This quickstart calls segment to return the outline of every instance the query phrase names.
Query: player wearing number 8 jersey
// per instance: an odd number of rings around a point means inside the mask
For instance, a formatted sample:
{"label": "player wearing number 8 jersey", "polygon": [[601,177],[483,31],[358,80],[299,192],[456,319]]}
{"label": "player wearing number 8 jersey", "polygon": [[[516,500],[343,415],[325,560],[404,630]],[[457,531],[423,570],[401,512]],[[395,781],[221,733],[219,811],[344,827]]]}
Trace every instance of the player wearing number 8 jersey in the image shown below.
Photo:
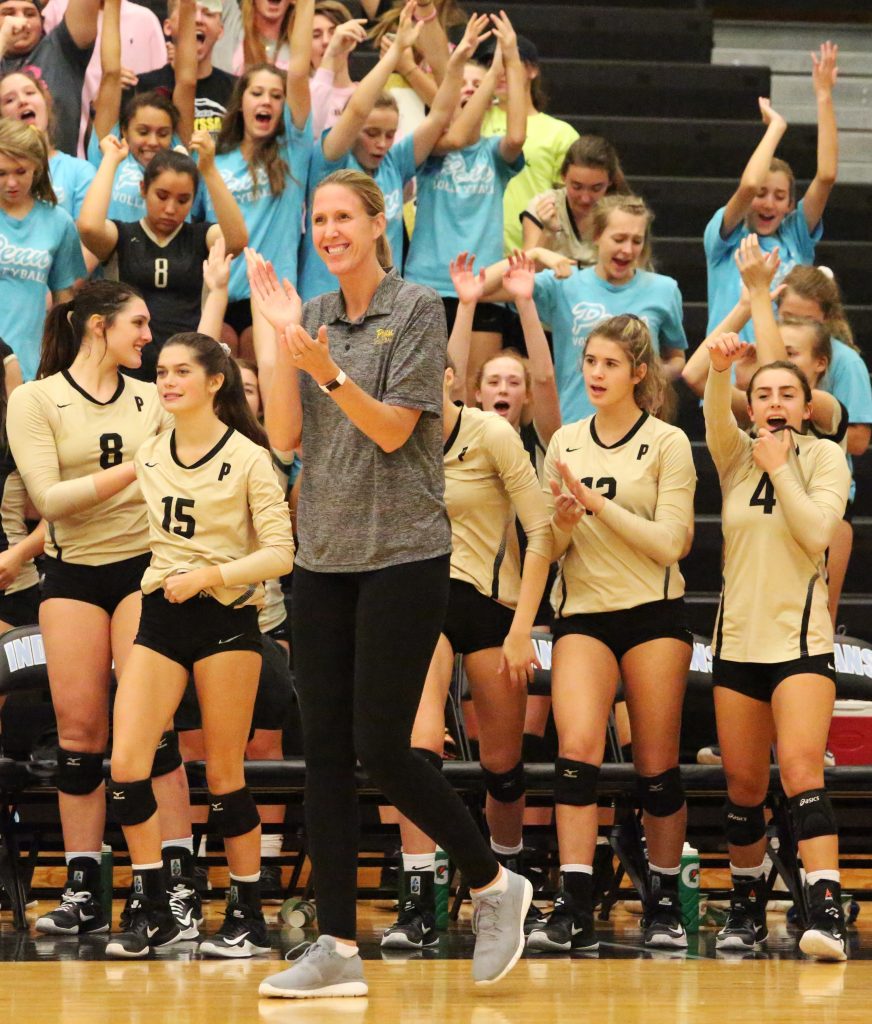
{"label": "player wearing number 8 jersey", "polygon": [[[37,920],[37,930],[68,935],[109,929],[100,906],[99,862],[105,815],[102,763],[108,736],[108,700],[111,664],[122,671],[140,620],[140,580],[148,562],[148,535],[145,508],[136,485],[132,458],[141,444],[168,427],[172,418],[161,409],[154,386],[124,377],[118,370],[137,367],[150,337],[148,309],[139,294],[129,286],[103,281],[84,287],[73,300],[56,305],[47,317],[38,379],[16,389],[10,397],[7,422],[10,446],[32,501],[48,523],[40,621],[59,736],[57,784],[69,876],[60,907]],[[184,773],[171,745],[155,764],[156,790],[166,809],[164,839],[187,840],[191,834]]]}
{"label": "player wearing number 8 jersey", "polygon": [[770,746],[775,732],[780,771],[806,875],[809,921],[799,943],[804,953],[826,960],[846,959],[845,925],[840,896],[836,821],[824,787],[823,760],[835,694],[832,626],[828,610],[825,556],[844,511],[851,478],[842,451],[834,442],[807,434],[813,393],[803,372],[792,363],[779,361],[759,367],[748,385],[747,396],[752,435],[740,430],[731,411],[730,367],[749,347],[732,333],[707,340],[711,362],[704,398],[707,442],[721,482],[725,552],[721,600],[714,631],[712,672],[719,741],[727,780],[726,833],[730,854],[733,890],[729,917],[716,942],[720,948],[749,949],[766,937],[764,858],[765,844],[764,802],[769,784]]}
{"label": "player wearing number 8 jersey", "polygon": [[695,474],[689,441],[681,431],[653,417],[662,401],[665,382],[649,329],[638,317],[625,314],[600,322],[585,342],[582,369],[594,416],[556,430],[544,460],[556,556],[565,555],[552,598],[555,609],[552,697],[559,742],[554,789],[563,890],[547,923],[531,932],[527,946],[541,950],[594,949],[592,866],[597,833],[597,779],[604,752],[606,726],[619,678],[623,680],[633,739],[633,756],[649,854],[649,877],[643,880],[645,945],[683,949],[687,943],[678,907],[678,871],[686,824],[686,806],[677,764],[682,703],[691,650],[683,603],[684,583],[676,563],[689,550],[692,535]]}

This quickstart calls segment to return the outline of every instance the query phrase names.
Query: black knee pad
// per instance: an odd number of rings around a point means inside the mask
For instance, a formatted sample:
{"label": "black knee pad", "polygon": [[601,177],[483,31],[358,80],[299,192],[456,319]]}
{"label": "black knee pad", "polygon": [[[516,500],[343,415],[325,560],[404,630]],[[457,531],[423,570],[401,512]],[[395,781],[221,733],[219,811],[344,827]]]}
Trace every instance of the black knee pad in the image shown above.
{"label": "black knee pad", "polygon": [[512,769],[503,773],[494,773],[482,765],[482,771],[485,782],[487,793],[497,801],[503,803],[512,803],[522,798],[526,792],[523,761],[519,761]]}
{"label": "black knee pad", "polygon": [[684,806],[685,796],[679,767],[675,766],[660,774],[652,777],[637,776],[636,784],[639,803],[644,811],[656,817],[665,817],[674,814]]}
{"label": "black knee pad", "polygon": [[724,806],[725,834],[728,844],[736,846],[748,846],[756,843],[764,837],[766,830],[764,811],[765,803],[754,806],[742,806],[735,804],[728,798]]}
{"label": "black knee pad", "polygon": [[794,829],[798,841],[839,834],[837,824],[830,800],[825,789],[815,789],[799,793],[789,799],[789,807]]}
{"label": "black knee pad", "polygon": [[412,747],[411,749],[414,754],[426,761],[441,773],[443,768],[443,760],[441,756],[433,751],[424,748]]}
{"label": "black knee pad", "polygon": [[162,734],[160,741],[156,750],[152,766],[151,777],[155,778],[170,774],[183,764],[180,752],[177,732],[169,731]]}
{"label": "black knee pad", "polygon": [[235,791],[222,795],[209,794],[210,808],[208,823],[210,831],[224,838],[231,838],[243,835],[257,827],[261,820],[254,800],[247,786]]}
{"label": "black knee pad", "polygon": [[85,753],[67,750],[59,746],[56,784],[58,791],[71,795],[86,795],[95,791],[104,780],[103,771],[104,753]]}
{"label": "black knee pad", "polygon": [[151,778],[132,782],[117,782],[110,779],[109,794],[111,809],[116,821],[124,826],[138,825],[150,819],[157,810],[157,804],[153,792]]}
{"label": "black knee pad", "polygon": [[558,757],[555,764],[555,783],[554,787],[555,803],[577,806],[588,806],[596,803],[599,767],[588,763]]}

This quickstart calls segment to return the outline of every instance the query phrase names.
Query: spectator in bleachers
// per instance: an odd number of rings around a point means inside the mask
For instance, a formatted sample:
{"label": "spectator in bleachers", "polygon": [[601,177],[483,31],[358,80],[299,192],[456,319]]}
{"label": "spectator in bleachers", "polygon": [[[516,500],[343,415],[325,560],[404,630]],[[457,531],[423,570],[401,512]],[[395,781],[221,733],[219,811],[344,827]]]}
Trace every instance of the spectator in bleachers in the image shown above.
{"label": "spectator in bleachers", "polygon": [[[414,0],[409,0],[404,9],[396,37],[384,56],[360,83],[335,126],[315,143],[309,175],[309,197],[328,173],[341,168],[360,170],[372,176],[385,196],[388,239],[399,272],[402,262],[403,240],[403,187],[415,177],[416,170],[430,154],[447,126],[460,94],[464,66],[477,40],[476,23],[470,26],[449,60],[446,74],[427,117],[411,134],[395,142],[399,116],[396,100],[383,89],[403,50],[415,44],[420,28],[413,22]],[[300,293],[304,301],[336,288],[336,281],[314,249],[312,241],[310,198],[307,214],[307,230],[302,242],[300,268]]]}
{"label": "spectator in bleachers", "polygon": [[[504,203],[504,252],[510,252],[523,246],[523,234],[520,217],[534,197],[558,184],[567,150],[580,135],[571,125],[544,112],[546,99],[538,53],[534,44],[524,37],[518,37],[518,46],[526,74],[526,96],[527,128],[524,149],[525,169],[507,186]],[[497,103],[487,112],[482,131],[484,136],[505,134],[507,124],[507,95],[505,73],[498,80],[496,88]],[[491,62],[495,48],[487,42],[475,57],[486,66]]]}
{"label": "spectator in bleachers", "polygon": [[[191,127],[183,126],[182,137],[187,142],[189,132],[206,129],[216,137],[220,131],[235,82],[235,76],[213,66],[213,51],[223,32],[222,0],[170,0],[165,28],[174,45],[172,60],[145,74],[140,74],[134,87],[136,93],[159,89],[172,99],[175,95],[177,77],[186,77],[186,84],[189,89],[193,79],[194,99],[193,121]],[[183,96],[177,102],[187,107]]]}
{"label": "spectator in bleachers", "polygon": [[24,380],[32,380],[36,374],[47,298],[59,303],[71,298],[73,284],[86,273],[78,235],[70,215],[59,207],[50,180],[47,141],[42,133],[21,122],[3,119],[0,123],[0,317],[0,334],[17,354]]}
{"label": "spectator in bleachers", "polygon": [[313,136],[317,141],[325,128],[335,125],[356,87],[349,74],[348,59],[354,48],[366,40],[365,19],[352,19],[349,10],[338,0],[320,0],[315,7],[311,64],[313,71],[310,81],[313,121]]}
{"label": "spectator in bleachers", "polygon": [[58,149],[75,156],[77,150],[81,111],[81,102],[86,70],[93,51],[97,30],[99,0],[70,0],[62,21],[50,32],[44,33],[40,0],[4,0],[0,5],[0,75],[32,65],[38,67],[58,105]]}
{"label": "spectator in bleachers", "polygon": [[[143,364],[135,374],[144,380],[154,380],[157,358],[165,341],[174,334],[196,330],[200,318],[204,262],[216,241],[222,237],[227,254],[240,254],[248,239],[243,215],[215,165],[215,142],[205,128],[194,133],[191,146],[199,161],[199,166],[187,155],[168,150],[156,154],[145,169],[142,184],[146,215],[139,221],[112,220],[107,217],[116,170],[127,157],[127,145],[110,134],[101,141],[103,160],[86,198],[77,224],[84,244],[104,263],[112,260],[108,275],[138,288],[151,312],[152,343],[143,354]],[[217,216],[217,223],[187,221],[201,178]]]}
{"label": "spectator in bleachers", "polygon": [[[742,239],[749,233],[757,233],[762,248],[769,251],[779,247],[782,277],[796,265],[814,263],[815,245],[823,235],[822,217],[837,175],[838,157],[838,136],[832,95],[838,72],[836,64],[838,47],[828,42],[821,45],[820,56],[812,55],[812,77],[817,105],[818,127],[817,166],[815,176],[802,199],[797,203],[795,177],[789,165],[775,156],[777,147],[787,128],[786,120],[773,109],[769,100],[761,97],[759,104],[766,132],[746,165],[738,187],[726,205],[717,211],[705,229],[704,241],[708,272],[708,335],[722,321],[739,299],[741,284],[733,258]],[[747,329],[742,336],[747,340],[750,336]]]}
{"label": "spectator in bleachers", "polygon": [[[167,48],[160,22],[154,12],[141,3],[124,0],[117,0],[101,0],[94,50],[87,67],[82,95],[82,110],[77,152],[79,156],[85,157],[85,139],[90,121],[91,109],[98,95],[102,71],[100,58],[102,27],[106,6],[117,8],[114,17],[120,18],[121,32],[122,64],[127,74],[133,77],[163,66],[167,60]],[[49,0],[43,9],[43,19],[45,30],[50,31],[61,22],[70,0]]]}
{"label": "spectator in bleachers", "polygon": [[[241,0],[243,36],[233,57],[233,73],[238,76],[256,64],[268,63],[287,71],[291,60],[293,22],[297,12],[295,0]],[[311,40],[311,30],[307,35]]]}
{"label": "spectator in bleachers", "polygon": [[[524,168],[523,147],[526,133],[525,72],[518,53],[516,35],[505,14],[489,19],[483,16],[468,31],[472,42],[491,25],[500,43],[498,53],[477,89],[468,98],[460,97],[451,125],[437,143],[432,154],[418,170],[415,226],[406,262],[405,276],[408,280],[434,288],[442,297],[450,333],[457,309],[458,301],[448,268],[459,247],[472,251],[485,267],[501,259],[503,199],[507,184]],[[500,351],[509,313],[503,306],[484,302],[477,304],[467,360],[463,369],[471,385],[483,362]],[[485,138],[481,136],[482,121],[505,63],[507,79],[507,134]],[[464,73],[477,65],[467,64]]]}
{"label": "spectator in bleachers", "polygon": [[[570,422],[591,414],[593,410],[579,367],[578,354],[591,330],[603,318],[629,312],[643,319],[651,331],[652,341],[668,379],[678,376],[683,368],[687,343],[683,325],[682,297],[677,282],[672,278],[639,268],[650,259],[652,214],[642,199],[631,195],[613,195],[599,201],[594,213],[594,239],[597,249],[597,263],[583,270],[571,269],[566,278],[551,269],[536,274],[534,298],[542,322],[549,325],[553,333],[553,347],[563,423]],[[506,265],[504,261],[488,269],[487,296],[496,301],[510,301],[509,296],[496,284]]]}
{"label": "spectator in bleachers", "polygon": [[581,268],[595,264],[597,257],[593,234],[593,215],[597,201],[612,193],[627,194],[631,191],[624,176],[616,150],[608,140],[596,135],[583,135],[570,146],[560,170],[563,186],[546,190],[533,198],[521,215],[523,234],[523,247],[526,251],[539,247],[555,252]]}
{"label": "spectator in bleachers", "polygon": [[623,680],[633,739],[633,754],[649,861],[644,897],[643,943],[650,948],[686,949],[687,943],[678,896],[679,868],[688,814],[678,766],[681,713],[693,642],[684,605],[684,581],[677,562],[691,549],[696,475],[689,439],[681,430],[656,418],[667,384],[651,331],[637,315],[623,314],[598,322],[582,345],[583,376],[594,415],[560,428],[553,436],[546,455],[545,474],[553,515],[554,557],[565,555],[555,593],[552,699],[560,749],[555,769],[555,797],[562,889],[547,924],[530,932],[529,948],[549,951],[592,950],[598,946],[593,920],[593,867],[598,824],[597,780],[604,753],[607,724],[619,679]]}
{"label": "spectator in bleachers", "polygon": [[724,566],[721,599],[714,629],[712,675],[719,742],[728,789],[725,824],[732,876],[731,911],[715,942],[722,949],[752,950],[767,936],[766,913],[767,886],[762,863],[766,849],[765,797],[770,787],[771,744],[775,739],[780,775],[804,869],[809,921],[798,943],[801,951],[820,960],[846,960],[845,920],[841,901],[837,825],[824,785],[824,757],[836,689],[833,632],[827,605],[825,552],[845,509],[851,478],[842,452],[834,444],[807,431],[812,393],[804,373],[790,362],[775,362],[758,368],[745,393],[755,436],[741,430],[731,412],[731,366],[748,347],[735,333],[707,339],[711,363],[704,398],[707,442],[723,489]]}

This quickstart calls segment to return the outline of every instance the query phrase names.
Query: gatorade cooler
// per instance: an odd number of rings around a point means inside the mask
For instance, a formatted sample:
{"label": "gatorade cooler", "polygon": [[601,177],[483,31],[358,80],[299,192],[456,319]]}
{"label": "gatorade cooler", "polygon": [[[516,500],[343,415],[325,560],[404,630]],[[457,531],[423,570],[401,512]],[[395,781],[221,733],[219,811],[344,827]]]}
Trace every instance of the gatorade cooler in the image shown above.
{"label": "gatorade cooler", "polygon": [[837,765],[872,765],[872,702],[857,700],[836,700],[828,740],[828,748],[834,754]]}

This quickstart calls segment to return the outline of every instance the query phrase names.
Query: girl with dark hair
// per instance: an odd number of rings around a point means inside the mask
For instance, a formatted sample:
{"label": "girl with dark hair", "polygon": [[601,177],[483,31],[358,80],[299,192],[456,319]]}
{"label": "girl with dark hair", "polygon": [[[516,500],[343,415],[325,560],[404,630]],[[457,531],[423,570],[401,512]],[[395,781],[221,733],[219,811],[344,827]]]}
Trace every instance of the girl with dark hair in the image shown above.
{"label": "girl with dark hair", "polygon": [[[85,286],[71,301],[56,303],[46,318],[39,379],[21,386],[9,397],[8,432],[10,447],[35,507],[47,522],[45,570],[39,616],[59,737],[57,788],[69,877],[59,907],[37,919],[37,931],[65,935],[107,931],[110,925],[101,908],[100,853],[104,833],[105,803],[102,768],[108,736],[108,702],[112,663],[122,672],[139,622],[141,576],[148,563],[149,544],[145,514],[131,459],[141,444],[170,426],[170,416],[161,410],[154,385],[129,379],[118,370],[138,367],[150,337],[148,308],[134,288],[120,283],[102,281]],[[154,765],[157,795],[165,809],[165,845],[177,847],[192,842],[185,776],[170,732]],[[39,134],[19,127],[38,140]]]}
{"label": "girl with dark hair", "polygon": [[822,960],[846,960],[847,948],[840,884],[837,825],[824,785],[823,764],[835,693],[834,649],[826,582],[826,551],[844,512],[851,477],[843,453],[835,443],[808,432],[812,395],[806,375],[791,362],[777,361],[757,369],[746,391],[752,434],[741,431],[731,410],[731,368],[748,346],[734,333],[706,339],[711,363],[703,401],[707,441],[723,491],[724,581],[714,630],[712,674],[719,743],[727,780],[726,831],[732,878],[731,911],[716,941],[720,949],[752,950],[766,938],[765,823],[764,808],[769,782],[771,744],[775,741],[781,778],[806,875],[809,922],[798,943],[802,952]]}
{"label": "girl with dark hair", "polygon": [[[817,105],[818,137],[816,173],[803,198],[797,204],[794,174],[787,162],[775,157],[776,148],[787,129],[787,122],[772,107],[768,99],[760,98],[759,105],[766,131],[745,168],[737,188],[725,206],[716,212],[705,229],[704,242],[708,272],[708,333],[713,333],[739,299],[741,284],[733,259],[740,242],[748,233],[756,233],[764,251],[780,250],[782,277],[796,265],[813,263],[815,246],[822,236],[822,216],[837,176],[838,154],[838,135],[832,96],[838,73],[836,63],[839,47],[827,41],[821,45],[819,56],[812,53],[812,79]],[[750,339],[750,333],[742,331],[742,337]]]}
{"label": "girl with dark hair", "polygon": [[[300,307],[296,294],[286,294],[254,257],[252,262],[253,291],[278,333],[274,387],[267,397],[266,422],[273,448],[286,453],[303,444],[305,459],[299,509],[300,552],[293,578],[292,635],[307,765],[306,811],[321,936],[291,968],[261,983],[260,994],[286,998],[367,994],[356,942],[356,884],[358,801],[354,774],[357,757],[390,802],[448,851],[473,890],[477,935],[472,974],[478,983],[491,984],[507,974],[523,951],[523,921],[532,896],[530,882],[501,867],[458,796],[436,768],[410,748],[411,733],[425,678],[447,608],[451,535],[443,498],[442,378],[445,365],[446,331],[441,301],[431,290],[404,282],[390,266],[390,255],[383,243],[386,226],[384,196],[370,175],[345,169],[329,176],[313,193],[313,244],[341,287]],[[384,650],[392,649],[390,672],[384,670]]]}
{"label": "girl with dark hair", "polygon": [[272,467],[267,438],[246,401],[239,369],[225,347],[202,333],[176,334],[164,345],[158,360],[158,391],[163,408],[173,416],[174,428],[143,444],[134,461],[148,516],[151,558],[142,580],[143,609],[131,657],[121,674],[115,706],[110,804],[124,831],[133,867],[133,894],[124,931],[110,940],[105,951],[109,957],[139,958],[182,937],[170,907],[160,856],[161,822],[149,772],[165,722],[174,715],[192,672],[201,710],[212,831],[223,837],[231,875],[225,920],[215,936],[199,944],[202,955],[237,958],[269,952],[269,941],[260,905],[260,818],[244,777],[244,756],[260,674],[262,644],[257,612],[264,599],[263,581],[289,572],[294,556],[288,508]]}
{"label": "girl with dark hair", "polygon": [[[151,323],[153,345],[148,348],[137,376],[153,381],[157,356],[167,338],[181,331],[194,329],[200,319],[203,263],[216,240],[223,238],[225,251],[233,255],[241,252],[248,238],[243,215],[215,165],[215,145],[209,132],[201,129],[193,134],[192,149],[199,155],[199,167],[187,156],[167,149],[156,154],[145,169],[140,187],[145,201],[145,215],[137,222],[107,219],[112,185],[118,168],[128,155],[128,144],[108,134],[100,143],[104,156],[100,169],[86,196],[78,224],[82,240],[103,263],[112,260],[109,275],[138,287],[153,316]],[[201,176],[219,223],[187,222]]]}
{"label": "girl with dark hair", "polygon": [[66,211],[58,207],[49,172],[48,145],[43,134],[22,122],[2,119],[0,123],[0,232],[4,239],[0,264],[0,334],[18,357],[24,379],[32,380],[36,373],[39,356],[39,343],[48,295],[56,303],[70,298],[75,280],[85,276],[86,269],[74,223]]}
{"label": "girl with dark hair", "polygon": [[583,346],[583,373],[594,415],[562,427],[552,436],[545,463],[556,557],[564,556],[551,600],[555,607],[551,698],[560,746],[555,772],[555,799],[562,886],[549,921],[531,932],[527,947],[543,951],[595,950],[598,944],[593,922],[593,866],[598,824],[597,779],[604,752],[607,722],[619,679],[623,680],[633,739],[633,755],[650,859],[644,894],[643,941],[649,947],[687,948],[678,896],[678,874],[686,824],[686,806],[678,765],[681,712],[693,644],[684,606],[684,581],[677,564],[690,548],[693,532],[693,502],[696,478],[690,444],[684,432],[655,418],[666,382],[649,328],[636,316],[623,314],[601,321],[589,333]]}
{"label": "girl with dark hair", "polygon": [[550,188],[534,197],[521,215],[524,250],[540,247],[555,252],[582,268],[596,263],[596,247],[593,241],[593,214],[597,201],[612,193],[627,194],[631,191],[624,176],[616,150],[608,140],[596,135],[584,135],[571,144],[560,169],[563,188]]}

